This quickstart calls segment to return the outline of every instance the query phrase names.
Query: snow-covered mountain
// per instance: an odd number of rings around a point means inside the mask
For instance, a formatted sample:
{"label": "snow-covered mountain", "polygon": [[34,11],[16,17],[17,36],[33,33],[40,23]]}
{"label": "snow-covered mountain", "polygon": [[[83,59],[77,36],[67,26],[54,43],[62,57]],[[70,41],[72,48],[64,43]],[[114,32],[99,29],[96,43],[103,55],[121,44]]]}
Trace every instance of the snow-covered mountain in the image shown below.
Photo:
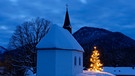
{"label": "snow-covered mountain", "polygon": [[119,32],[113,32],[103,29],[99,28],[87,27],[82,27],[82,28],[78,30],[78,31],[73,34],[73,35],[80,44],[84,49],[85,50],[84,55],[84,65],[85,67],[89,67],[89,59],[94,46],[97,46],[97,49],[100,51],[101,57],[100,57],[102,62],[104,65],[105,66],[135,66],[135,40],[132,39]]}
{"label": "snow-covered mountain", "polygon": [[5,47],[0,46],[0,53],[4,53],[4,52],[8,50],[4,48]]}

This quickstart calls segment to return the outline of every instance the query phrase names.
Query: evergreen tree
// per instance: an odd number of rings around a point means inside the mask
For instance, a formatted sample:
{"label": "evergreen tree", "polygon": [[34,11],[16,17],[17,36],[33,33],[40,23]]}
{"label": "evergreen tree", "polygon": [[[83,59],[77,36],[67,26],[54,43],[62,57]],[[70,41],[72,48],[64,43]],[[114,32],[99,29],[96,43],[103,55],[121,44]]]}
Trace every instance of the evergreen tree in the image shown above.
{"label": "evergreen tree", "polygon": [[95,48],[97,47],[94,47],[94,51],[93,51],[91,56],[90,61],[91,62],[89,71],[96,71],[97,72],[102,71],[102,64],[100,62],[99,55],[100,55],[97,49]]}

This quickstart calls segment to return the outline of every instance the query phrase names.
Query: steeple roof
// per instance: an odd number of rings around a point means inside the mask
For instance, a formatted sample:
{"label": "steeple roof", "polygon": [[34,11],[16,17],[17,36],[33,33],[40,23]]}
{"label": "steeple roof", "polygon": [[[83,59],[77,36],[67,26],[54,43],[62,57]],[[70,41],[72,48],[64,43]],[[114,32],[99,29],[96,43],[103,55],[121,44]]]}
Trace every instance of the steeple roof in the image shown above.
{"label": "steeple roof", "polygon": [[83,52],[84,51],[82,47],[80,45],[72,35],[73,34],[69,34],[71,33],[67,31],[69,30],[66,30],[63,28],[57,25],[52,25],[52,26],[44,38],[38,43],[37,48],[42,49],[58,49],[71,50],[82,51]]}
{"label": "steeple roof", "polygon": [[66,12],[64,24],[64,26],[69,26],[70,25],[70,21],[69,16],[68,9],[67,7]]}
{"label": "steeple roof", "polygon": [[69,15],[68,11],[68,7],[67,5],[66,10],[65,20],[64,23],[63,28],[66,29],[71,33],[72,33],[72,27],[71,27]]}

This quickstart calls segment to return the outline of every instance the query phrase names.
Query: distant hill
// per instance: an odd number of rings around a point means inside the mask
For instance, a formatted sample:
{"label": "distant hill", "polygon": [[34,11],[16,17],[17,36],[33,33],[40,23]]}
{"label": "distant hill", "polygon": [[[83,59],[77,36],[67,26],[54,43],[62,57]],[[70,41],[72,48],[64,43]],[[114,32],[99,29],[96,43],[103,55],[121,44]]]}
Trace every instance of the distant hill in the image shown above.
{"label": "distant hill", "polygon": [[0,47],[0,53],[5,53],[3,52],[7,51],[7,49],[1,46]]}
{"label": "distant hill", "polygon": [[89,67],[90,62],[89,59],[94,46],[97,46],[97,48],[100,52],[101,56],[100,55],[101,60],[105,67],[106,66],[135,66],[135,40],[132,39],[119,32],[112,32],[104,29],[91,27],[83,27],[81,28],[72,35],[75,37],[75,38],[80,44],[84,49],[85,50],[84,55],[84,65],[85,67]]}
{"label": "distant hill", "polygon": [[4,63],[4,57],[3,53],[8,50],[4,48],[5,47],[0,46],[0,67],[2,64],[3,61]]}

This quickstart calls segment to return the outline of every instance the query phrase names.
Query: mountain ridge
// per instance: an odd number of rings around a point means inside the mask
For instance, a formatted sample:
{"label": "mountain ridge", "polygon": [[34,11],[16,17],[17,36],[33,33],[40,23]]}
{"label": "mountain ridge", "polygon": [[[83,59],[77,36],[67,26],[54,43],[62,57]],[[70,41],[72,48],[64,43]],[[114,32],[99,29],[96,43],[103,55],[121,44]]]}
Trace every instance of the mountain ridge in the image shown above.
{"label": "mountain ridge", "polygon": [[[81,28],[72,35],[75,37],[75,38],[80,44],[84,49],[85,50],[84,55],[84,65],[85,67],[89,67],[89,63],[90,63],[89,59],[94,46],[97,46],[97,48],[101,54],[101,61],[103,61],[104,65],[107,66],[133,66],[135,64],[135,60],[133,60],[133,58],[135,59],[135,55],[134,57],[135,51],[135,40],[134,40],[127,36],[119,32],[112,32],[105,29],[100,28],[88,27],[83,27]],[[125,61],[127,60],[128,62]],[[127,59],[128,58],[130,59]]]}
{"label": "mountain ridge", "polygon": [[3,53],[8,50],[2,46],[0,46],[0,53]]}

